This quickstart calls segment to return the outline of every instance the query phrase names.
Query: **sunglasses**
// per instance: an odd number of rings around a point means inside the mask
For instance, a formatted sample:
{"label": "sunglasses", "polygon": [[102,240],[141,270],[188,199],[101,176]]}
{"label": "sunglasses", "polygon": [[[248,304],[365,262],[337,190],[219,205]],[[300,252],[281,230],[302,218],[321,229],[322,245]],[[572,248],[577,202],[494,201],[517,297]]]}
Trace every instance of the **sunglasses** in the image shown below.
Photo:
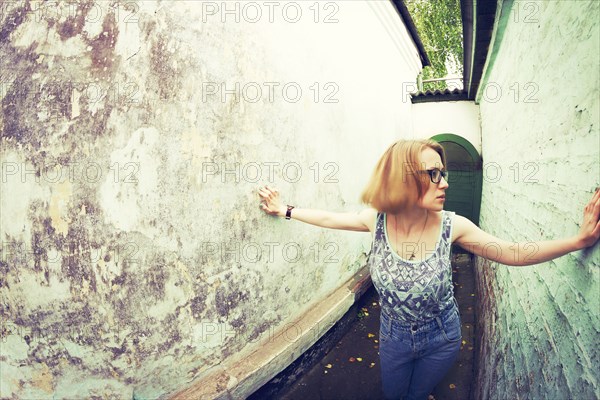
{"label": "sunglasses", "polygon": [[447,182],[448,180],[448,171],[444,170],[441,170],[437,168],[432,168],[434,169],[430,169],[422,171],[417,171],[420,173],[428,173],[430,177],[432,183],[437,184],[439,184],[442,178],[443,177]]}

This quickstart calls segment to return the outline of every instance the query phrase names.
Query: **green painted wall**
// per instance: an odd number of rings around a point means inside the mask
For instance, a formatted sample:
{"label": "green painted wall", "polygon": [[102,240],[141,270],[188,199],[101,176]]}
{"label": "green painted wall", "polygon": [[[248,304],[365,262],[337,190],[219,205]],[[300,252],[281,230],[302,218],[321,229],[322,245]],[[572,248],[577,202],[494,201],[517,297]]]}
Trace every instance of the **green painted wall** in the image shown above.
{"label": "green painted wall", "polygon": [[[517,241],[531,241],[563,237],[578,233],[583,208],[600,182],[599,59],[599,3],[595,1],[514,1],[501,45],[480,97],[484,174],[481,217],[482,228],[499,237]],[[592,250],[576,252],[540,265],[521,268],[503,266],[480,259],[477,267],[480,304],[479,323],[481,338],[476,399],[591,399],[600,397],[600,349],[598,345],[600,326],[600,250],[597,246]]]}

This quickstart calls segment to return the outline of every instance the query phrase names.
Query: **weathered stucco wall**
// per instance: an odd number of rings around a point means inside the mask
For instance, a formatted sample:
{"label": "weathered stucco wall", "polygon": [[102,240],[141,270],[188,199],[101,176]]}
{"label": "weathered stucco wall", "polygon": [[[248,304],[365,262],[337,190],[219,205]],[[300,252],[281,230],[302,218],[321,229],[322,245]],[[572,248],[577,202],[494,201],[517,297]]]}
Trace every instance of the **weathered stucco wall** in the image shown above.
{"label": "weathered stucco wall", "polygon": [[[482,139],[485,170],[481,214],[481,227],[499,237],[515,241],[533,241],[571,236],[578,232],[584,207],[599,184],[600,161],[599,106],[599,3],[595,1],[515,1],[499,52],[481,98]],[[523,268],[502,266],[479,259],[477,268],[480,302],[481,357],[476,398],[487,399],[525,398],[530,399],[592,399],[600,396],[600,351],[598,346],[600,298],[600,250],[597,246],[591,250],[575,252],[550,262]]]}
{"label": "weathered stucco wall", "polygon": [[[301,206],[340,210],[359,209],[358,196],[380,154],[396,137],[411,135],[410,105],[397,98],[404,83],[414,81],[420,67],[417,53],[389,2],[273,2],[259,3],[179,1],[170,2],[140,1],[121,3],[85,2],[2,2],[0,29],[0,64],[2,149],[1,218],[2,253],[0,283],[2,330],[0,346],[0,398],[155,397],[182,388],[223,361],[254,347],[330,293],[363,265],[370,241],[367,234],[327,231],[265,216],[258,208],[257,186],[267,183],[280,188],[286,201]],[[297,334],[291,326],[290,341]]]}

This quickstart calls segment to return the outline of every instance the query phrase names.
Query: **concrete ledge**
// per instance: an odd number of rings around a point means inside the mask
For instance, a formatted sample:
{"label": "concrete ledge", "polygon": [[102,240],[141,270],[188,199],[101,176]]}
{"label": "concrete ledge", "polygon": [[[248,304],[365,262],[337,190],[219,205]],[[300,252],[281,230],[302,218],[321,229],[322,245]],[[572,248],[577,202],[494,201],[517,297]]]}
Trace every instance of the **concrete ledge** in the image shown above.
{"label": "concrete ledge", "polygon": [[261,342],[249,351],[231,359],[214,368],[213,372],[194,382],[188,388],[172,394],[167,398],[180,400],[201,399],[217,399],[221,400],[244,399],[269,381],[315,344],[352,306],[355,302],[371,285],[368,267],[365,266],[352,278],[310,310],[276,332],[274,336],[265,342]]}

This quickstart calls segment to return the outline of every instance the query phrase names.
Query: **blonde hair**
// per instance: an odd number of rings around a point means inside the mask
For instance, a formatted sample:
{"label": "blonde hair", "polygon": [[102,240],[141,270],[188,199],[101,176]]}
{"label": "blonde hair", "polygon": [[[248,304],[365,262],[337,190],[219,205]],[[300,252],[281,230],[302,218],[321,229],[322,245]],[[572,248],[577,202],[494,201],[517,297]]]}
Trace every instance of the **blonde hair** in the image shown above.
{"label": "blonde hair", "polygon": [[361,201],[382,212],[395,213],[414,205],[422,198],[429,184],[429,175],[418,173],[420,169],[422,151],[426,148],[430,148],[438,153],[444,166],[447,164],[443,147],[438,143],[432,140],[399,140],[390,146],[378,161],[372,176],[361,196]]}

